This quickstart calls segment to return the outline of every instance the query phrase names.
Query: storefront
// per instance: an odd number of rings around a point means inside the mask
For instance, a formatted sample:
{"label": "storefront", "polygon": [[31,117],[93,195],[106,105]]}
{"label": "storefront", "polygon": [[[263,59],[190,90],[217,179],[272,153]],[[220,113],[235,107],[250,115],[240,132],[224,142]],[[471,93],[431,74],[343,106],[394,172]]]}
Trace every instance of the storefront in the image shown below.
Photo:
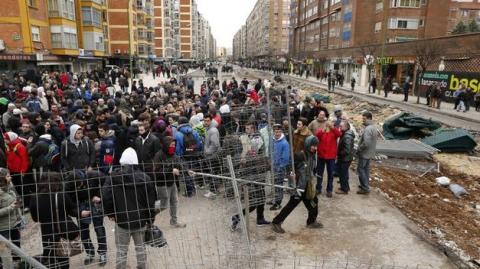
{"label": "storefront", "polygon": [[36,55],[14,54],[0,54],[0,73],[13,76],[13,72],[24,72],[24,73],[28,70],[35,70],[36,68],[35,63],[37,59]]}
{"label": "storefront", "polygon": [[376,77],[381,78],[384,82],[384,79],[389,77],[392,78],[394,83],[401,85],[409,78],[411,82],[414,76],[415,66],[415,62],[413,57],[393,57],[388,56],[384,57],[378,57],[376,63]]}

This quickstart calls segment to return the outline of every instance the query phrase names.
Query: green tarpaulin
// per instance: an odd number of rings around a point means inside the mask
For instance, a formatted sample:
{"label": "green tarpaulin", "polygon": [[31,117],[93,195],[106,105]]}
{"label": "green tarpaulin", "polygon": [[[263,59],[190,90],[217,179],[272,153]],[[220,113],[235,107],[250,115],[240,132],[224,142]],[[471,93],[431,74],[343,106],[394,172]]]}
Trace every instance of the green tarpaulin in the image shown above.
{"label": "green tarpaulin", "polygon": [[329,96],[322,95],[318,93],[314,93],[309,96],[317,101],[323,101],[323,103],[330,103],[331,99],[331,97]]}
{"label": "green tarpaulin", "polygon": [[432,120],[423,118],[407,112],[403,112],[388,119],[384,122],[383,129],[384,135],[386,139],[397,139],[401,140],[413,138],[422,138],[427,136],[431,134],[431,132],[441,127],[440,123]]}
{"label": "green tarpaulin", "polygon": [[426,144],[434,147],[444,152],[468,152],[473,150],[477,145],[473,136],[469,132],[464,129],[459,128],[453,129],[443,129],[443,128],[435,131],[431,136],[426,138],[421,141]]}

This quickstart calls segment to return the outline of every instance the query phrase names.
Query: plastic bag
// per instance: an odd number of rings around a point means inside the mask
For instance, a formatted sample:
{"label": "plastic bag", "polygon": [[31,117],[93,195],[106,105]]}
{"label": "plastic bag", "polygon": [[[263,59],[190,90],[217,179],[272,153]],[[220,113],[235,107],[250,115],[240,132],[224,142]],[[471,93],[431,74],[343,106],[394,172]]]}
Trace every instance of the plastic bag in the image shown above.
{"label": "plastic bag", "polygon": [[461,186],[457,184],[450,184],[449,187],[450,191],[458,198],[459,198],[463,195],[467,194],[466,190]]}

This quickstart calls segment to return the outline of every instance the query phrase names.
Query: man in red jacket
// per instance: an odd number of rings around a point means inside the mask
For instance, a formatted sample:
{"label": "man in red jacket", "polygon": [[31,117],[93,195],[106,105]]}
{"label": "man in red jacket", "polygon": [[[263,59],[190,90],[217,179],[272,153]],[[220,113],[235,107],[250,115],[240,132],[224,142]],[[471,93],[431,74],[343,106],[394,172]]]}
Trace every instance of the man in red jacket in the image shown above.
{"label": "man in red jacket", "polygon": [[325,128],[321,128],[317,130],[316,137],[318,138],[319,142],[317,149],[317,154],[318,158],[317,165],[317,183],[316,188],[317,194],[321,194],[322,190],[322,186],[324,170],[326,164],[327,170],[327,174],[328,178],[327,185],[327,192],[326,196],[330,198],[332,197],[333,187],[333,175],[335,164],[335,160],[337,156],[337,140],[341,135],[340,129],[334,128],[333,123],[328,121]]}

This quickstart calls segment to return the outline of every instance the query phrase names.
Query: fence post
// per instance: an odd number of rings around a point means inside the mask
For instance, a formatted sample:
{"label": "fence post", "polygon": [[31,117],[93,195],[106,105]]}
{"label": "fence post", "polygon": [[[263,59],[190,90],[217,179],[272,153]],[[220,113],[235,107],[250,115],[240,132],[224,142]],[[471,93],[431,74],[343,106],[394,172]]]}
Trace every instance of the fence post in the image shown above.
{"label": "fence post", "polygon": [[246,232],[248,239],[249,237],[250,223],[249,219],[250,215],[249,193],[247,184],[246,186],[245,184],[243,187],[244,200],[245,204],[245,214]]}
{"label": "fence post", "polygon": [[34,268],[41,269],[48,269],[38,261],[30,256],[21,249],[14,244],[9,240],[4,237],[5,236],[0,235],[0,242],[4,243],[4,244],[14,252],[19,257],[23,259]]}
{"label": "fence post", "polygon": [[[247,244],[249,255],[250,260],[252,260],[252,256],[250,239],[249,237],[246,223],[245,218],[242,211],[242,206],[238,187],[237,182],[235,179],[236,178],[233,164],[232,160],[231,155],[227,155],[227,161],[231,177],[232,186],[233,186],[235,200],[237,205],[238,213],[242,227],[245,232],[245,237]],[[248,208],[244,209],[247,213],[248,209]]]}

